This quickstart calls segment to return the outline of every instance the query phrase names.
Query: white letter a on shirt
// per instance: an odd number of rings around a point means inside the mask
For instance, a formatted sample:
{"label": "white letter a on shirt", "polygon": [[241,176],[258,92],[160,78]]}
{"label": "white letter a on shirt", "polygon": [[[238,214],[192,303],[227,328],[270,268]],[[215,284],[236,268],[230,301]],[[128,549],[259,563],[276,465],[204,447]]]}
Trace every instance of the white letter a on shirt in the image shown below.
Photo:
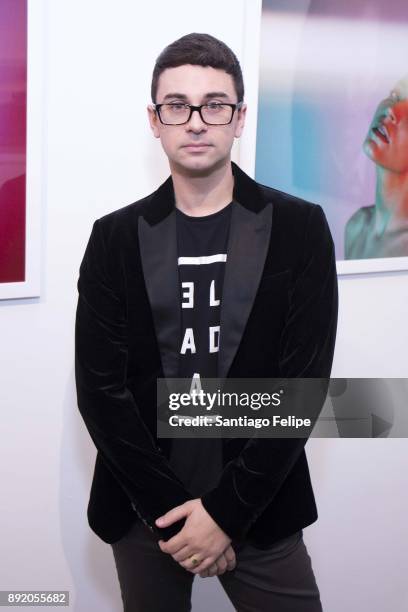
{"label": "white letter a on shirt", "polygon": [[196,353],[196,349],[195,346],[193,329],[191,328],[186,328],[185,335],[183,341],[181,350],[181,354],[185,354],[188,349],[192,352],[190,353]]}

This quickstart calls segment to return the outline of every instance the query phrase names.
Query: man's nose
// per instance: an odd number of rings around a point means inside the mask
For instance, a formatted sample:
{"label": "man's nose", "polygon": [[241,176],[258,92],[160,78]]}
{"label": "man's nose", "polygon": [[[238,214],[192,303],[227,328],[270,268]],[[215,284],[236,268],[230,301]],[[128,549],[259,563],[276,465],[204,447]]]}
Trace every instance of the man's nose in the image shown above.
{"label": "man's nose", "polygon": [[193,109],[193,111],[189,121],[186,125],[188,129],[191,129],[195,131],[202,131],[202,129],[206,129],[207,125],[202,120],[199,112],[198,109]]}

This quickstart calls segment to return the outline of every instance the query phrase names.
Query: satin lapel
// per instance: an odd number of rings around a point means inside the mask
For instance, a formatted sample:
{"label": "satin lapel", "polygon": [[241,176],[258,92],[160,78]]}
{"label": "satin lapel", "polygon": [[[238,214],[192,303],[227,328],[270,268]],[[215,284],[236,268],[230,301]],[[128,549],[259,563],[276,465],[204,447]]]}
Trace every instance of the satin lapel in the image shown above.
{"label": "satin lapel", "polygon": [[141,215],[139,218],[138,227],[140,250],[144,277],[147,291],[152,310],[156,334],[159,346],[164,374],[165,378],[174,378],[178,376],[180,342],[181,338],[180,297],[179,293],[176,224],[176,217],[173,211],[162,220],[154,225],[150,225]]}
{"label": "satin lapel", "polygon": [[243,206],[239,202],[234,201],[231,217],[225,273],[222,293],[220,331],[220,346],[218,358],[218,378],[225,378],[231,365],[241,340],[255,297],[262,273],[268,248],[272,223],[272,205],[265,206],[260,212],[256,213]]}

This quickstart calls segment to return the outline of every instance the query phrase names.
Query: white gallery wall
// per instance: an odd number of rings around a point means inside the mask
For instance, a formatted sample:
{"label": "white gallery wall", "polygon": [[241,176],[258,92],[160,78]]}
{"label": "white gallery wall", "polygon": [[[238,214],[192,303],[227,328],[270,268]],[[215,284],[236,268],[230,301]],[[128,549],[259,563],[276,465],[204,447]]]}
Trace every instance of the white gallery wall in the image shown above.
{"label": "white gallery wall", "polygon": [[[245,64],[249,46],[256,53],[257,35],[251,40],[244,36],[249,0],[217,0],[138,3],[134,0],[35,0],[30,10],[44,10],[45,38],[42,231],[41,298],[0,301],[0,402],[2,417],[2,443],[0,447],[1,501],[0,537],[1,541],[0,589],[70,590],[70,611],[120,612],[120,595],[111,548],[96,537],[87,526],[86,511],[95,455],[95,450],[76,407],[73,354],[78,270],[94,219],[151,193],[168,175],[167,161],[148,127],[146,110],[154,61],[164,46],[189,31],[208,32],[226,41],[242,60],[249,102],[254,98],[254,75]],[[398,612],[408,610],[408,477],[408,445],[406,439],[312,439],[306,444],[320,520],[303,531],[320,589],[325,612],[383,612],[386,608]],[[340,316],[333,377],[408,377],[408,327],[407,322],[408,272],[340,277]],[[210,609],[225,612],[232,609],[216,578],[195,578],[192,610],[199,612]],[[234,159],[249,171],[246,153],[234,148]],[[255,107],[249,108],[249,127],[255,120]]]}

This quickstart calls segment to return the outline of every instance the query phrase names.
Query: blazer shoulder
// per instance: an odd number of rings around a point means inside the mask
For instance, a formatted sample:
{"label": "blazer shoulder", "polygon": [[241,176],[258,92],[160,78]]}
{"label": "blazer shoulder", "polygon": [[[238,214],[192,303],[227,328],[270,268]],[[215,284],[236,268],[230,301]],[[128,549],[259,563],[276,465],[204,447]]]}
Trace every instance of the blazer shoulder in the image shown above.
{"label": "blazer shoulder", "polygon": [[98,224],[105,241],[111,245],[114,242],[119,244],[126,242],[126,237],[129,237],[134,242],[134,237],[137,233],[138,218],[144,212],[146,205],[148,205],[154,193],[154,192],[142,198],[103,215],[95,219],[95,224]]}
{"label": "blazer shoulder", "polygon": [[132,219],[139,216],[143,211],[145,206],[150,200],[154,192],[138,200],[107,213],[96,219],[102,226],[107,227],[110,225],[116,224],[127,223]]}

